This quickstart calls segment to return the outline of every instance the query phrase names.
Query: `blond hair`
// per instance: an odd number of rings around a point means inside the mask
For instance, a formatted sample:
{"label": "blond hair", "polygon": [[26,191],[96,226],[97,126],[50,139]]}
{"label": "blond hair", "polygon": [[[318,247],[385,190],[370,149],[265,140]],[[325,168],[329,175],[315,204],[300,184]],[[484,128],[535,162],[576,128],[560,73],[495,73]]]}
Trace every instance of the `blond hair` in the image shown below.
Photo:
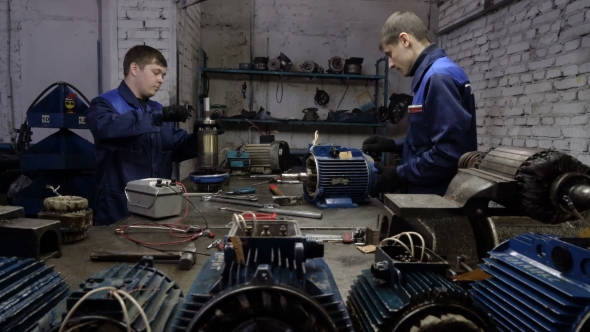
{"label": "blond hair", "polygon": [[430,43],[429,33],[426,27],[420,18],[412,12],[406,11],[399,11],[392,14],[387,20],[381,31],[380,42],[379,48],[382,50],[385,45],[396,45],[399,40],[399,35],[404,32],[414,36],[419,41],[425,43]]}

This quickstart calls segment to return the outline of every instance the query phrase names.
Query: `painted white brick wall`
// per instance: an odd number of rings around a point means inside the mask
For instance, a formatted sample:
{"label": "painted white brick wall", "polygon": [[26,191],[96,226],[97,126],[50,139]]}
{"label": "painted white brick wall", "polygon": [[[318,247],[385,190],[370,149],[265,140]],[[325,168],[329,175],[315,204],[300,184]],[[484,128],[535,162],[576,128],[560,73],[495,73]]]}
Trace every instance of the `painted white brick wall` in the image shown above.
{"label": "painted white brick wall", "polygon": [[[178,56],[179,78],[179,99],[182,104],[190,104],[196,106],[198,102],[197,84],[198,74],[198,54],[200,46],[201,30],[201,9],[200,5],[193,5],[184,10],[180,10],[178,22]],[[196,170],[197,165],[196,160],[191,160],[181,163],[180,168],[181,179],[188,174]],[[192,126],[196,117],[195,113],[193,119],[180,126],[192,133]]]}
{"label": "painted white brick wall", "polygon": [[172,29],[176,29],[175,20],[177,13],[177,6],[173,0],[118,0],[118,14],[117,33],[118,39],[117,43],[118,51],[119,80],[124,79],[123,70],[123,61],[125,53],[132,47],[136,45],[147,45],[155,48],[162,52],[167,61],[169,66],[167,75],[164,83],[161,88],[153,99],[165,105],[175,102],[176,73],[174,64],[176,61],[176,54],[171,54],[170,51],[176,41],[171,38],[171,33]]}
{"label": "painted white brick wall", "polygon": [[10,110],[9,90],[8,59],[8,34],[9,32],[8,25],[7,0],[0,0],[0,134],[0,143],[6,143],[10,142],[9,129],[9,122],[11,121]]}
{"label": "painted white brick wall", "polygon": [[[587,113],[590,108],[590,89],[588,85],[590,69],[590,2],[586,0],[546,0],[540,1],[520,0],[477,19],[443,36],[439,40],[449,56],[463,66],[475,88],[479,149],[484,150],[500,145],[526,146],[560,150],[570,154],[585,163],[590,165],[590,153],[588,149],[588,139],[590,135],[590,125]],[[452,13],[466,4],[467,0],[449,0],[440,7],[440,28],[454,24],[466,16],[456,17]],[[475,45],[470,54],[460,47],[475,40]]]}

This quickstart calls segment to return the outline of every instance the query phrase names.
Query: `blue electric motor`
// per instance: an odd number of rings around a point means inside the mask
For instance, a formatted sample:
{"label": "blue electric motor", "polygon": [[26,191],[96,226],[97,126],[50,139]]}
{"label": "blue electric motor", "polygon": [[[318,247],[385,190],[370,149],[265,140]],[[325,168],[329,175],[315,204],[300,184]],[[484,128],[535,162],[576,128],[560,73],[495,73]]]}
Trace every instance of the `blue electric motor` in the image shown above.
{"label": "blue electric motor", "polygon": [[[39,320],[38,326],[33,332],[57,331],[66,315],[80,299],[91,291],[107,286],[122,290],[131,295],[143,309],[150,322],[151,331],[157,332],[169,331],[174,314],[184,299],[183,293],[178,284],[163,272],[155,268],[152,256],[144,256],[139,263],[132,266],[125,264],[117,265],[101,271],[85,281],[80,283],[78,288],[69,294],[61,303],[53,305],[54,309]],[[68,321],[65,330],[94,331],[113,331],[118,330],[108,324],[115,324],[120,330],[125,331],[125,320],[123,311],[119,302],[108,290],[103,290],[92,295],[82,302]],[[147,331],[146,325],[136,307],[126,298],[126,304],[131,323],[132,331]]]}
{"label": "blue electric motor", "polygon": [[212,254],[200,271],[173,323],[173,331],[190,331],[215,332],[219,331],[336,332],[353,331],[352,324],[331,272],[323,258],[323,243],[314,241],[300,233],[297,222],[272,220],[256,222],[247,221],[239,226],[235,223],[224,242],[225,251]]}
{"label": "blue electric motor", "polygon": [[49,312],[61,301],[68,296],[69,292],[68,286],[59,274],[42,262],[31,259],[24,259],[0,257],[0,331],[6,332],[15,331],[30,331],[37,327],[39,319]]}
{"label": "blue electric motor", "polygon": [[[378,246],[375,253],[375,261],[369,270],[363,270],[354,283],[349,294],[347,304],[356,331],[374,332],[381,331],[422,331],[426,332],[447,331],[478,332],[488,331],[488,323],[481,313],[472,309],[472,300],[468,293],[448,279],[449,269],[448,263],[427,249],[421,261],[400,246]],[[419,246],[417,252],[422,251]]]}
{"label": "blue electric motor", "polygon": [[473,283],[471,292],[476,300],[476,304],[488,312],[494,320],[499,331],[590,331],[590,249],[590,238],[558,238],[552,235],[543,235],[530,233],[517,236],[501,244],[490,252],[490,258],[486,258],[480,268],[493,277]]}
{"label": "blue electric motor", "polygon": [[281,176],[283,180],[300,180],[304,182],[303,189],[303,195],[306,200],[320,208],[352,208],[370,198],[369,191],[377,177],[377,170],[371,157],[364,154],[361,150],[329,145],[319,145],[313,147],[310,155],[305,161],[306,172],[293,174],[286,173]]}

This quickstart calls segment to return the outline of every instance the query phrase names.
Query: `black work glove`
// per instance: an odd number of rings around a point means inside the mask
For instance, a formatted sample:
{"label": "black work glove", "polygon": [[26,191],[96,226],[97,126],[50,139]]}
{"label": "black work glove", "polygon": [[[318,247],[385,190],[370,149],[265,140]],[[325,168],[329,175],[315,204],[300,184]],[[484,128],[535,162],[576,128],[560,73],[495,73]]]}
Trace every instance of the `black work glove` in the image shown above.
{"label": "black work glove", "polygon": [[373,186],[370,190],[370,195],[373,197],[377,197],[379,193],[391,193],[395,192],[400,189],[403,184],[397,173],[397,167],[385,167],[378,163],[375,163],[375,166],[378,170],[379,174]]}
{"label": "black work glove", "polygon": [[162,108],[162,122],[185,122],[190,115],[190,111],[185,106],[175,105],[169,105],[171,106],[166,106]]}
{"label": "black work glove", "polygon": [[396,147],[396,143],[393,139],[389,139],[381,136],[371,136],[364,141],[362,146],[362,150],[368,152],[395,152]]}

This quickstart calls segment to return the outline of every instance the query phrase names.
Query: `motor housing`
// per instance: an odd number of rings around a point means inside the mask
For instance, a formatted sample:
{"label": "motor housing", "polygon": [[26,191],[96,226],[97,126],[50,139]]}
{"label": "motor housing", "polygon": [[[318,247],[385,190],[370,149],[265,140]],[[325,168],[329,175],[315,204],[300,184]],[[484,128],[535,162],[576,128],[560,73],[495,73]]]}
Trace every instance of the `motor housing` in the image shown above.
{"label": "motor housing", "polygon": [[[472,300],[468,293],[448,279],[449,267],[448,263],[427,249],[421,261],[415,258],[400,245],[378,246],[375,255],[375,261],[370,270],[363,270],[353,284],[348,296],[347,305],[356,330],[368,332],[385,331],[448,331],[452,328],[458,331],[488,331],[488,324],[481,314],[472,309]],[[422,247],[415,247],[419,252]]]}
{"label": "motor housing", "polygon": [[295,174],[283,174],[282,179],[287,180],[300,180],[304,182],[303,189],[303,195],[306,200],[320,208],[352,208],[369,199],[369,191],[376,179],[378,172],[371,157],[364,154],[361,150],[331,145],[319,145],[313,147],[310,154],[305,162],[306,172]]}
{"label": "motor housing", "polygon": [[490,278],[473,283],[471,292],[477,305],[489,313],[496,324],[498,331],[588,331],[590,327],[590,249],[590,238],[558,238],[557,236],[528,233],[520,235],[502,243],[490,252],[490,258],[486,258],[480,266],[482,270],[489,274]]}
{"label": "motor housing", "polygon": [[338,332],[353,331],[351,322],[331,272],[323,258],[323,243],[309,238],[300,232],[297,222],[290,220],[269,220],[267,221],[247,221],[239,226],[235,222],[225,239],[223,252],[213,253],[201,269],[174,321],[173,331],[225,331],[229,332],[248,331]]}

